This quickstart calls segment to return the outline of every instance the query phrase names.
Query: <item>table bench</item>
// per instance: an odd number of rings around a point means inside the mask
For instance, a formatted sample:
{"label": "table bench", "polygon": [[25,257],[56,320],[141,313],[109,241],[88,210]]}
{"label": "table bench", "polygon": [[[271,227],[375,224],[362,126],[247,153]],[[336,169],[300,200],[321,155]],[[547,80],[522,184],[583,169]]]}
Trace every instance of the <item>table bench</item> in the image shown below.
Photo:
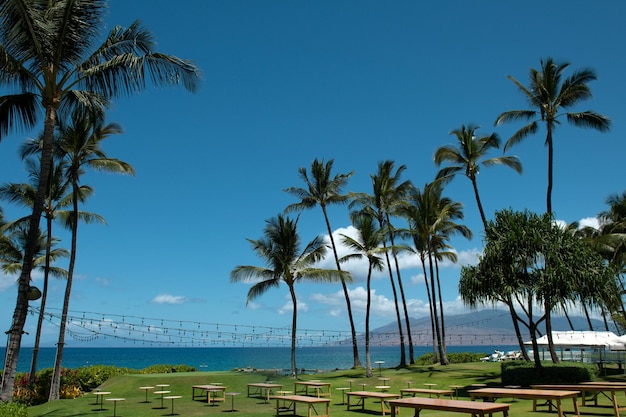
{"label": "table bench", "polygon": [[[365,400],[367,398],[374,398],[380,400],[381,408],[381,412],[384,417],[388,408],[385,405],[389,400],[401,398],[399,394],[379,392],[367,391],[354,391],[352,392],[347,392],[347,410],[351,410],[349,409],[360,406],[362,411],[364,410]],[[358,399],[355,404],[351,404],[351,397],[357,397]]]}
{"label": "table bench", "polygon": [[545,400],[549,407],[550,412],[553,405],[556,407],[559,417],[564,417],[562,404],[562,400],[568,398],[572,399],[576,417],[580,417],[580,414],[577,401],[578,391],[570,390],[556,390],[504,388],[481,388],[468,391],[472,401],[478,398],[483,398],[483,400],[493,402],[497,398],[508,398],[529,399],[533,399],[533,411],[536,411],[537,404],[537,400]]}
{"label": "table bench", "polygon": [[[276,417],[280,416],[281,414],[290,413],[294,416],[297,415],[296,410],[296,403],[306,404],[308,408],[307,416],[312,417],[312,411],[320,417],[329,417],[330,411],[330,399],[326,398],[322,398],[300,395],[284,395],[282,396],[271,396],[272,399],[276,399]],[[325,404],[326,412],[325,414],[319,414],[315,408],[315,404]]]}
{"label": "table bench", "polygon": [[[254,396],[259,396],[269,403],[269,400],[272,390],[282,390],[283,386],[282,384],[266,383],[248,383],[247,386],[247,397]],[[250,390],[253,389],[253,392]]]}
{"label": "table bench", "polygon": [[400,389],[400,393],[402,398],[410,396],[415,397],[415,394],[429,394],[429,397],[433,395],[437,398],[439,398],[442,396],[450,396],[450,399],[453,399],[454,390],[443,389],[423,388],[425,389],[417,388],[407,388],[405,389]]}
{"label": "table bench", "polygon": [[620,407],[615,393],[621,391],[626,391],[626,385],[622,384],[600,383],[595,383],[589,384],[583,383],[581,384],[545,384],[531,385],[531,388],[546,390],[570,390],[575,391],[581,394],[581,401],[583,406],[586,406],[586,392],[592,393],[594,403],[597,407],[597,401],[598,395],[603,394],[610,400],[613,408],[615,417],[620,417],[620,411],[626,410],[626,407]]}
{"label": "table bench", "polygon": [[395,417],[400,407],[413,408],[415,411],[415,416],[418,417],[421,410],[432,410],[450,412],[468,413],[474,416],[479,416],[483,417],[498,412],[502,412],[504,417],[508,417],[509,404],[500,403],[478,402],[459,400],[455,400],[415,397],[398,399],[389,401],[389,405],[391,410],[391,417]]}
{"label": "table bench", "polygon": [[295,381],[294,384],[294,392],[297,396],[301,394],[307,396],[314,394],[310,390],[314,391],[316,397],[331,397],[331,392],[330,388],[331,384],[327,382],[315,381]]}
{"label": "table bench", "polygon": [[192,388],[192,400],[195,400],[199,396],[195,394],[196,390],[204,391],[206,395],[206,399],[207,403],[212,405],[213,402],[222,402],[226,400],[225,395],[226,387],[221,385],[193,385]]}

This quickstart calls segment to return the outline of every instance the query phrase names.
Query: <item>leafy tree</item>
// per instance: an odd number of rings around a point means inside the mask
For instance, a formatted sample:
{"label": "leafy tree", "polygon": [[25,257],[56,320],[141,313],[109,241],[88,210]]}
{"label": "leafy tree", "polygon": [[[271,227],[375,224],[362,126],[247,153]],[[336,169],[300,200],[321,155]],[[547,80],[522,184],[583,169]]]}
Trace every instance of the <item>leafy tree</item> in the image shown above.
{"label": "leafy tree", "polygon": [[382,246],[385,239],[385,232],[376,226],[376,219],[370,215],[364,213],[360,213],[353,216],[352,222],[358,233],[357,239],[344,234],[341,235],[343,244],[354,251],[354,252],[341,258],[341,262],[347,262],[353,259],[367,258],[368,262],[368,268],[366,284],[367,290],[367,294],[365,324],[365,341],[366,363],[366,377],[372,377],[372,370],[370,354],[370,321],[371,299],[371,277],[373,270],[381,271],[384,270],[384,261],[378,256],[390,249]]}
{"label": "leafy tree", "polygon": [[[494,221],[490,221],[486,230],[486,242],[483,255],[478,265],[462,267],[459,291],[464,302],[471,306],[503,302],[508,305],[514,322],[527,328],[532,342],[535,365],[540,368],[541,364],[537,342],[538,325],[545,320],[546,334],[551,335],[550,315],[555,308],[568,302],[574,302],[581,297],[580,288],[603,288],[595,293],[609,291],[613,281],[611,271],[597,254],[581,239],[556,224],[549,213],[539,215],[529,212],[516,212],[506,210],[497,212]],[[536,303],[543,306],[543,315],[538,317],[533,309]],[[554,354],[553,361],[558,362],[558,358]]]}
{"label": "leafy tree", "polygon": [[95,112],[103,112],[111,99],[144,90],[149,82],[158,85],[181,85],[193,92],[199,83],[199,70],[190,62],[155,51],[155,43],[150,33],[137,21],[128,28],[114,27],[100,46],[95,46],[104,23],[103,19],[107,3],[102,0],[75,1],[71,0],[4,0],[0,5],[0,86],[7,88],[8,94],[0,97],[0,138],[19,128],[30,129],[38,123],[43,112],[43,130],[40,169],[40,178],[30,219],[29,238],[25,251],[12,326],[8,332],[9,337],[4,369],[4,382],[0,396],[0,400],[11,401],[19,350],[28,307],[27,298],[37,233],[45,198],[52,157],[52,143],[57,122],[78,108]]}
{"label": "leafy tree", "polygon": [[471,181],[476,201],[484,227],[488,226],[478,190],[477,179],[481,166],[503,165],[512,168],[518,173],[522,173],[522,167],[518,158],[514,156],[506,156],[496,157],[485,159],[486,154],[492,149],[498,149],[500,145],[500,139],[496,133],[486,136],[476,137],[476,131],[477,127],[472,125],[466,126],[462,124],[461,128],[453,130],[450,134],[455,136],[458,142],[458,147],[451,145],[442,146],[436,150],[434,158],[435,164],[439,166],[446,162],[451,165],[441,169],[437,175],[437,179],[445,180],[454,177],[457,173],[464,172],[465,176]]}
{"label": "leafy tree", "polygon": [[[327,210],[328,206],[332,204],[345,204],[348,199],[347,195],[341,193],[352,173],[331,176],[334,159],[326,162],[315,159],[311,165],[311,173],[310,178],[305,167],[299,167],[299,173],[307,188],[293,187],[287,188],[285,191],[299,198],[301,202],[290,205],[285,209],[286,213],[312,208],[319,205],[322,211],[338,271],[342,269],[340,263]],[[351,332],[353,351],[353,367],[361,367],[358,349],[357,338],[349,294],[346,282],[341,281],[346,303]]]}
{"label": "leafy tree", "polygon": [[297,308],[297,299],[295,291],[295,284],[303,280],[309,280],[319,282],[334,282],[344,280],[351,280],[351,275],[343,271],[316,268],[315,264],[324,258],[327,248],[321,237],[317,237],[308,243],[301,250],[301,240],[297,230],[297,221],[279,214],[274,218],[267,220],[263,238],[256,240],[248,239],[257,255],[265,261],[266,267],[243,265],[236,266],[231,272],[231,282],[254,282],[247,295],[247,303],[263,294],[271,288],[277,288],[281,282],[287,285],[292,302],[293,310],[291,332],[291,369],[293,377],[297,377],[296,356]]}
{"label": "leafy tree", "polygon": [[575,126],[580,127],[592,128],[602,132],[609,130],[611,123],[609,118],[590,110],[579,112],[560,112],[574,107],[581,102],[591,98],[592,94],[588,84],[597,78],[593,70],[587,69],[576,71],[570,76],[564,79],[564,71],[569,67],[570,63],[557,63],[551,58],[541,61],[541,66],[539,70],[532,68],[530,72],[530,83],[528,88],[511,76],[507,76],[518,88],[529,102],[531,109],[506,111],[499,115],[495,122],[496,125],[519,120],[529,121],[529,123],[521,128],[508,139],[504,147],[505,152],[510,146],[518,143],[530,135],[537,132],[539,127],[539,122],[545,124],[546,132],[545,144],[548,148],[548,175],[547,200],[547,212],[552,214],[553,162],[554,145],[553,138],[553,133],[556,127],[561,123],[560,118],[565,117],[568,122]]}
{"label": "leafy tree", "polygon": [[[379,163],[377,173],[371,176],[372,182],[372,195],[361,193],[352,194],[353,200],[350,204],[350,207],[360,206],[363,212],[376,218],[381,229],[385,230],[387,238],[383,243],[383,247],[387,247],[387,239],[393,248],[395,244],[395,230],[391,222],[391,216],[395,215],[404,203],[404,198],[413,185],[408,181],[401,181],[401,174],[407,167],[402,165],[396,169],[393,161],[388,160]],[[393,294],[400,341],[400,367],[407,366],[406,358],[404,334],[398,298],[389,252],[385,252],[386,262]],[[414,363],[412,338],[410,332],[411,328],[404,293],[396,251],[392,249],[391,252],[394,258],[398,286],[400,290],[405,320],[409,341],[410,361]]]}

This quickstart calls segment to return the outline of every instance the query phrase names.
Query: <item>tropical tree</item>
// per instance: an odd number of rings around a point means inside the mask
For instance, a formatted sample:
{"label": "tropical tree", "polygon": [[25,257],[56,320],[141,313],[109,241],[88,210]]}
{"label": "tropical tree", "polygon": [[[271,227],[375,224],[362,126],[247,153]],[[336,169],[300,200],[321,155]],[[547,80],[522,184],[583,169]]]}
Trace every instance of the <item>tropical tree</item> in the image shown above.
{"label": "tropical tree", "polygon": [[588,83],[596,79],[594,71],[590,69],[582,69],[563,79],[564,71],[569,67],[570,63],[556,63],[551,57],[541,61],[541,69],[530,69],[530,83],[528,88],[511,76],[507,76],[518,88],[529,102],[531,109],[523,110],[513,110],[501,113],[495,121],[496,125],[521,120],[529,122],[510,137],[505,144],[504,148],[505,152],[509,147],[518,143],[530,135],[537,132],[539,128],[539,122],[545,124],[546,132],[545,144],[548,148],[548,163],[547,212],[552,214],[553,162],[554,147],[553,136],[554,129],[561,123],[561,118],[565,117],[568,122],[577,127],[592,128],[602,132],[610,130],[611,121],[608,117],[590,110],[579,112],[560,112],[574,107],[581,102],[591,98],[592,94]]}
{"label": "tropical tree", "polygon": [[131,165],[118,159],[107,156],[102,147],[102,142],[112,135],[121,134],[123,129],[117,124],[113,123],[105,124],[103,117],[87,117],[77,114],[68,125],[61,124],[60,133],[55,148],[55,155],[66,163],[66,176],[72,191],[72,209],[66,225],[71,229],[71,242],[70,259],[59,332],[54,370],[52,377],[49,400],[59,399],[60,393],[60,383],[65,334],[77,249],[78,224],[80,219],[88,223],[95,221],[105,222],[102,217],[88,214],[79,210],[79,201],[84,203],[85,193],[81,191],[81,177],[85,172],[86,168],[113,173],[134,175],[134,170]]}
{"label": "tropical tree", "polygon": [[149,82],[161,86],[180,85],[194,92],[199,82],[199,69],[190,62],[155,51],[155,43],[151,34],[137,20],[129,28],[115,27],[98,47],[97,41],[104,24],[103,17],[108,4],[102,0],[54,0],[4,0],[0,5],[0,84],[8,93],[0,98],[0,138],[19,128],[30,129],[38,123],[43,112],[43,130],[40,168],[41,172],[30,220],[29,240],[26,246],[12,325],[9,332],[0,400],[12,401],[16,367],[28,305],[27,297],[37,232],[43,208],[52,157],[52,144],[57,121],[79,108],[102,113],[111,99],[144,90]]}
{"label": "tropical tree", "polygon": [[335,282],[343,280],[351,281],[351,275],[343,271],[318,268],[314,265],[324,258],[327,248],[322,238],[318,236],[301,249],[301,239],[298,233],[297,226],[298,221],[279,214],[275,218],[267,219],[263,237],[257,240],[248,239],[257,255],[265,261],[266,267],[243,265],[239,265],[231,271],[231,282],[254,282],[247,295],[247,302],[252,301],[270,289],[278,287],[281,282],[286,284],[291,298],[293,309],[291,332],[291,371],[293,376],[297,378],[296,356],[297,312],[297,299],[295,291],[295,284],[304,280],[319,282]]}
{"label": "tropical tree", "polygon": [[[438,261],[446,258],[456,263],[456,255],[451,251],[447,241],[453,236],[458,234],[469,239],[472,237],[471,229],[455,221],[463,219],[462,204],[442,196],[443,190],[443,185],[441,181],[435,181],[424,185],[422,190],[414,188],[410,191],[400,212],[407,220],[416,250],[422,261],[425,279],[429,276],[431,284],[426,287],[430,289],[429,298],[431,317],[431,325],[433,329],[433,350],[436,342],[439,362],[443,365],[449,364],[447,356],[445,342],[445,322],[439,274]],[[428,274],[426,273],[425,260],[428,264]]]}
{"label": "tropical tree", "polygon": [[[545,322],[546,335],[551,333],[550,315],[553,310],[568,302],[575,302],[581,298],[580,288],[597,288],[596,293],[616,291],[612,272],[586,242],[555,223],[549,213],[539,215],[529,212],[516,212],[505,210],[496,213],[495,220],[490,222],[486,231],[486,242],[483,255],[476,266],[462,267],[459,292],[464,302],[471,306],[503,302],[516,308],[511,309],[512,319],[527,328],[532,342],[535,366],[541,367],[537,338],[539,323]],[[532,310],[537,303],[543,307],[543,313],[540,317]],[[552,354],[552,361],[559,362],[558,356]]]}
{"label": "tropical tree", "polygon": [[[31,370],[29,374],[29,383],[35,382],[41,333],[47,300],[49,279],[51,264],[51,253],[53,241],[53,221],[58,216],[66,218],[69,212],[64,209],[71,205],[71,193],[67,193],[69,185],[65,176],[65,166],[61,163],[57,163],[53,161],[44,205],[43,215],[46,221],[46,256],[43,271],[44,277],[36,331],[31,364]],[[25,165],[31,183],[11,183],[0,186],[0,198],[32,210],[32,206],[36,193],[40,171],[38,163],[32,158],[25,158]],[[39,147],[39,140],[29,140],[23,145],[22,152],[24,157],[35,152]],[[28,223],[28,216],[18,221]],[[86,193],[91,191],[83,188],[80,193]],[[63,277],[67,276],[66,270]]]}
{"label": "tropical tree", "polygon": [[386,238],[383,242],[383,247],[388,247],[387,240],[391,246],[393,250],[385,252],[386,263],[393,295],[400,342],[400,361],[399,366],[403,367],[407,365],[406,358],[404,333],[398,298],[389,252],[391,252],[395,262],[396,275],[400,291],[409,343],[410,361],[414,363],[410,321],[402,283],[397,255],[397,251],[393,249],[395,242],[395,236],[396,232],[391,222],[391,217],[397,213],[399,209],[404,203],[404,198],[413,185],[408,181],[401,181],[401,176],[407,166],[402,165],[395,169],[394,162],[388,160],[379,163],[377,173],[371,176],[372,184],[372,194],[360,193],[353,193],[350,207],[360,207],[361,211],[376,218],[381,229],[385,230]]}
{"label": "tropical tree", "polygon": [[[305,167],[298,168],[300,176],[307,188],[291,187],[284,190],[298,198],[300,202],[290,205],[285,209],[285,213],[313,208],[319,205],[323,214],[335,261],[337,270],[342,270],[327,210],[328,206],[332,204],[345,204],[349,197],[341,192],[354,172],[332,176],[333,159],[326,162],[315,159],[311,165],[311,173],[310,178]],[[358,349],[357,338],[349,294],[346,283],[341,281],[344,294],[351,331],[353,354],[353,367],[361,367]]]}
{"label": "tropical tree", "polygon": [[442,168],[437,175],[437,179],[450,179],[462,171],[471,182],[479,211],[484,227],[488,226],[478,190],[477,179],[481,166],[487,167],[495,165],[503,165],[511,168],[520,174],[523,169],[519,160],[516,156],[502,156],[485,159],[486,154],[491,150],[500,148],[500,140],[496,132],[486,136],[476,137],[477,126],[470,125],[466,126],[462,124],[461,128],[453,130],[450,134],[455,136],[458,142],[458,146],[450,145],[439,147],[435,153],[434,160],[437,167],[446,162],[450,165]]}
{"label": "tropical tree", "polygon": [[341,258],[341,262],[348,262],[354,259],[368,258],[368,267],[366,283],[367,294],[365,324],[365,342],[366,364],[366,377],[372,377],[372,370],[370,354],[370,321],[371,299],[371,277],[374,270],[380,271],[384,270],[384,263],[382,259],[379,255],[387,251],[389,247],[385,248],[382,245],[385,240],[385,235],[384,231],[377,227],[375,218],[370,215],[364,213],[360,213],[353,216],[352,222],[357,231],[358,235],[356,239],[348,235],[342,234],[342,243],[354,252]]}

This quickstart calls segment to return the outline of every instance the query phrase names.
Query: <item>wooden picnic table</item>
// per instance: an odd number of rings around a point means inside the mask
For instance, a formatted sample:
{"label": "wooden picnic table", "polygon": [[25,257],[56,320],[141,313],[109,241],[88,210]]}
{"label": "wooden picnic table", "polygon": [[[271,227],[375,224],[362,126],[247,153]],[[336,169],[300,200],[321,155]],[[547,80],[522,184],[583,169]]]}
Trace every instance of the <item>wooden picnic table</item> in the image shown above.
{"label": "wooden picnic table", "polygon": [[[289,413],[294,416],[297,416],[296,407],[296,403],[306,404],[308,408],[307,416],[312,417],[312,411],[314,411],[318,417],[329,417],[330,413],[330,399],[299,395],[282,395],[280,396],[271,396],[272,399],[276,399],[276,416],[278,417],[282,414]],[[315,408],[315,404],[324,404],[326,409],[326,414],[319,414]]]}
{"label": "wooden picnic table", "polygon": [[[381,412],[384,417],[388,408],[384,405],[392,399],[396,399],[400,398],[400,394],[388,393],[384,392],[364,391],[354,391],[352,392],[347,392],[347,410],[351,410],[349,409],[360,406],[361,410],[364,410],[365,400],[367,398],[374,398],[380,400],[381,408]],[[351,404],[351,397],[357,397],[358,399],[355,404]]]}
{"label": "wooden picnic table", "polygon": [[314,394],[317,398],[324,397],[331,397],[331,391],[330,389],[331,385],[329,382],[315,381],[294,381],[294,395],[302,395],[309,396]]}
{"label": "wooden picnic table", "polygon": [[468,391],[473,402],[477,398],[483,398],[483,400],[493,402],[497,398],[508,398],[529,399],[533,399],[533,411],[536,411],[537,404],[537,400],[545,400],[551,409],[553,405],[556,407],[559,417],[564,417],[562,403],[562,399],[571,398],[573,402],[574,409],[576,417],[580,417],[580,414],[577,401],[578,391],[572,390],[553,390],[535,389],[513,388],[482,388]]}
{"label": "wooden picnic table", "polygon": [[226,387],[222,385],[193,385],[192,388],[192,400],[195,400],[196,396],[195,391],[198,390],[206,392],[206,400],[208,404],[218,401],[225,401],[225,395]]}
{"label": "wooden picnic table", "polygon": [[389,404],[391,411],[391,417],[395,417],[400,407],[413,408],[415,411],[415,416],[418,417],[421,410],[433,410],[447,412],[452,412],[467,413],[473,416],[479,416],[483,417],[498,412],[502,412],[504,417],[508,417],[509,404],[485,402],[479,402],[460,400],[453,400],[433,398],[413,397],[391,400],[390,399]]}
{"label": "wooden picnic table", "polygon": [[570,390],[579,392],[582,398],[581,402],[584,407],[586,404],[586,393],[592,393],[593,397],[594,405],[597,406],[597,401],[598,395],[602,394],[611,401],[615,417],[620,417],[620,411],[626,410],[626,407],[620,407],[617,399],[616,392],[622,391],[626,391],[626,384],[618,383],[582,383],[580,384],[545,384],[531,385],[531,388],[546,390]]}
{"label": "wooden picnic table", "polygon": [[413,397],[417,394],[429,394],[429,398],[434,395],[436,398],[440,398],[442,396],[450,396],[450,399],[454,399],[453,398],[454,391],[450,389],[444,389],[422,388],[407,388],[403,389],[400,389],[401,397],[413,396]]}
{"label": "wooden picnic table", "polygon": [[[268,403],[273,390],[277,391],[282,390],[283,386],[282,384],[268,383],[248,383],[247,386],[247,397],[250,397],[252,395],[258,396],[259,395],[267,401]],[[254,389],[254,392],[251,392],[251,389]]]}

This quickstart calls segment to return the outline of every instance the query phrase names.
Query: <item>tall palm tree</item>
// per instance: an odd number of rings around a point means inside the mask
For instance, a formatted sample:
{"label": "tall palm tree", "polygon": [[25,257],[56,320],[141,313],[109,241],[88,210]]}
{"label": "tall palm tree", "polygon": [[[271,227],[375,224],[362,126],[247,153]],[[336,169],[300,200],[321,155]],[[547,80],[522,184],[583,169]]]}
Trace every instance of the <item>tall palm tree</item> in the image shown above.
{"label": "tall palm tree", "polygon": [[296,355],[297,311],[297,299],[295,291],[295,284],[301,281],[306,280],[321,282],[332,282],[344,280],[351,280],[351,275],[343,271],[316,268],[315,264],[324,258],[327,248],[321,237],[317,237],[308,243],[301,250],[301,239],[297,230],[297,221],[279,214],[274,218],[267,220],[262,239],[254,240],[248,239],[253,249],[266,263],[265,267],[245,265],[240,265],[231,270],[231,282],[254,282],[247,295],[248,303],[272,288],[278,287],[281,282],[287,285],[292,302],[293,310],[291,332],[291,371],[293,376],[297,378]]}
{"label": "tall palm tree", "polygon": [[481,166],[489,167],[495,165],[504,165],[513,169],[520,174],[523,169],[518,158],[514,156],[504,156],[485,159],[485,155],[492,149],[498,149],[500,146],[500,139],[496,133],[486,136],[476,137],[477,126],[470,125],[468,126],[462,125],[461,128],[453,130],[450,134],[455,136],[458,142],[456,147],[452,145],[448,145],[440,147],[436,150],[434,158],[435,164],[438,166],[445,162],[449,162],[450,166],[442,168],[437,175],[437,179],[445,179],[454,177],[456,174],[464,171],[466,177],[471,181],[475,197],[484,228],[487,228],[487,221],[478,191],[477,178]]}
{"label": "tall palm tree", "polygon": [[43,207],[52,157],[52,144],[57,121],[78,107],[103,112],[111,99],[144,90],[149,82],[158,85],[180,85],[193,92],[199,84],[199,69],[190,62],[157,52],[152,35],[137,21],[128,28],[114,27],[98,47],[97,42],[103,25],[107,4],[101,0],[76,1],[72,0],[5,0],[0,3],[0,84],[8,93],[0,98],[0,138],[16,128],[30,129],[38,123],[43,112],[43,129],[41,157],[41,173],[30,221],[30,238],[26,248],[12,325],[8,333],[7,353],[4,368],[4,383],[0,392],[0,400],[11,401],[20,345],[28,308],[27,297],[37,232]]}
{"label": "tall palm tree", "polygon": [[58,339],[54,370],[51,383],[49,400],[55,400],[59,398],[60,392],[60,380],[66,327],[77,249],[78,221],[82,220],[88,222],[96,220],[103,221],[100,216],[86,217],[79,209],[79,202],[84,202],[85,193],[81,193],[81,177],[87,168],[114,173],[134,175],[134,170],[131,165],[118,159],[107,156],[102,147],[102,142],[112,135],[123,133],[121,127],[116,123],[105,124],[103,117],[83,117],[77,113],[69,125],[62,124],[55,152],[60,160],[64,160],[67,165],[66,175],[72,191],[72,211],[67,223],[71,231],[71,244],[70,259]]}
{"label": "tall palm tree", "polygon": [[[332,248],[337,270],[342,270],[327,211],[327,207],[332,204],[345,204],[349,197],[341,192],[354,172],[332,176],[333,159],[326,162],[315,159],[311,165],[311,177],[307,173],[306,168],[300,166],[299,171],[300,176],[305,183],[307,188],[291,187],[284,190],[302,200],[298,203],[292,204],[285,209],[286,213],[312,208],[319,205],[323,214]],[[353,351],[353,364],[355,368],[361,366],[358,350],[358,346],[356,332],[348,289],[346,283],[341,281],[346,303],[351,332]]]}
{"label": "tall palm tree", "polygon": [[[50,258],[53,239],[52,227],[53,222],[57,216],[66,218],[68,214],[64,209],[71,205],[71,193],[67,193],[69,185],[65,176],[65,167],[62,163],[52,162],[49,183],[44,204],[43,215],[46,221],[46,261],[43,269],[44,277],[36,332],[31,363],[31,370],[29,374],[29,383],[33,383],[36,375],[39,347],[47,299],[51,258]],[[31,183],[11,183],[0,186],[0,198],[27,208],[31,208],[36,194],[40,171],[39,166],[33,158],[26,158],[29,155],[38,153],[39,145],[39,140],[28,140],[22,148],[22,153],[25,158],[26,168]],[[91,190],[82,189],[80,193],[85,194]],[[21,220],[27,223],[28,217]],[[67,276],[66,270],[63,277]]]}
{"label": "tall palm tree", "polygon": [[367,293],[365,324],[365,341],[366,363],[366,377],[372,377],[372,370],[370,354],[370,329],[371,289],[371,277],[373,270],[383,271],[384,267],[384,261],[378,256],[389,248],[382,247],[385,237],[384,231],[377,227],[375,218],[370,215],[361,212],[353,217],[352,222],[358,233],[357,239],[341,233],[343,244],[355,252],[341,258],[341,262],[347,262],[353,259],[360,259],[364,257],[368,259],[368,270],[366,283]]}
{"label": "tall palm tree", "polygon": [[[415,250],[420,254],[420,258],[428,263],[430,282],[430,293],[429,298],[431,313],[431,322],[434,326],[434,337],[438,348],[439,360],[441,364],[448,364],[445,343],[445,323],[437,261],[446,257],[455,261],[454,254],[448,250],[450,246],[446,243],[455,233],[467,238],[472,236],[471,230],[467,226],[456,223],[455,221],[463,218],[462,204],[442,196],[443,189],[441,181],[435,181],[424,186],[422,190],[413,188],[406,199],[407,203],[400,211],[409,223],[409,228],[414,235]],[[423,264],[425,279],[427,275]]]}
{"label": "tall palm tree", "polygon": [[[371,176],[372,182],[372,195],[361,193],[352,194],[353,200],[349,207],[361,206],[361,210],[373,216],[378,220],[380,228],[385,230],[387,238],[383,242],[383,247],[387,246],[387,239],[392,248],[391,252],[395,262],[395,269],[401,296],[409,342],[410,360],[414,362],[410,321],[399,268],[397,253],[394,249],[396,232],[391,222],[391,216],[396,214],[399,209],[404,203],[404,198],[412,187],[411,181],[401,181],[401,176],[406,167],[402,165],[395,169],[394,162],[389,160],[378,163],[377,173]],[[400,341],[400,367],[407,366],[406,358],[404,334],[397,292],[393,274],[392,265],[389,256],[389,252],[385,252],[386,262],[393,294]]]}
{"label": "tall palm tree", "polygon": [[530,72],[530,83],[528,88],[511,76],[507,76],[518,88],[528,100],[532,109],[522,110],[513,110],[501,113],[495,121],[495,125],[521,120],[530,122],[521,128],[508,139],[504,147],[505,152],[510,146],[518,143],[530,135],[537,132],[539,122],[545,124],[546,132],[545,144],[548,148],[548,167],[547,212],[552,214],[553,162],[554,145],[553,140],[553,133],[563,117],[574,126],[592,128],[602,132],[610,130],[611,120],[605,116],[590,110],[579,112],[560,112],[571,108],[583,101],[591,98],[592,94],[588,84],[597,78],[593,70],[587,69],[576,71],[570,76],[564,79],[564,71],[569,67],[570,63],[556,63],[551,57],[541,61],[541,66],[539,70],[532,68]]}

